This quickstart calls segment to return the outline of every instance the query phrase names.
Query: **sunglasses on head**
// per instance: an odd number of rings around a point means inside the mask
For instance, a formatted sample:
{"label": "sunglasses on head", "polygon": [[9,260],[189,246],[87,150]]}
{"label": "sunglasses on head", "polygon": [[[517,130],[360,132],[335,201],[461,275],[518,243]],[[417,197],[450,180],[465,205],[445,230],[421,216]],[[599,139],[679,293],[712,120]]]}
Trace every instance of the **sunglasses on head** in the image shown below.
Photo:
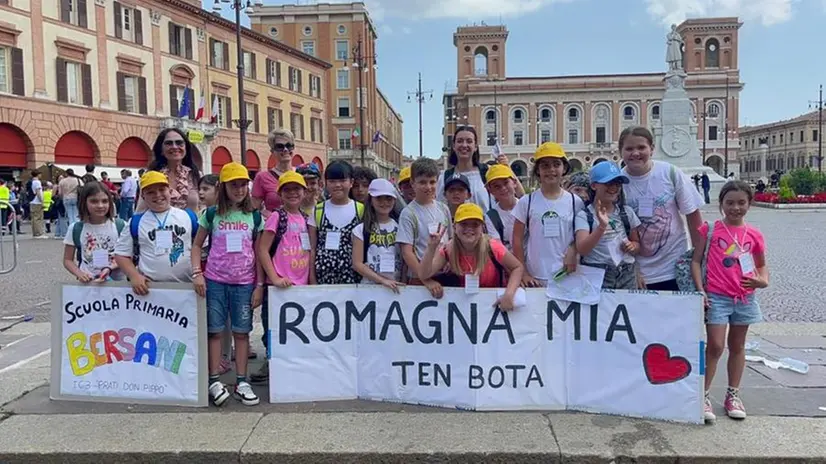
{"label": "sunglasses on head", "polygon": [[293,150],[295,146],[293,143],[288,143],[284,144],[280,143],[275,143],[274,146],[275,151]]}
{"label": "sunglasses on head", "polygon": [[177,146],[181,147],[185,146],[185,140],[165,140],[163,143],[164,146]]}

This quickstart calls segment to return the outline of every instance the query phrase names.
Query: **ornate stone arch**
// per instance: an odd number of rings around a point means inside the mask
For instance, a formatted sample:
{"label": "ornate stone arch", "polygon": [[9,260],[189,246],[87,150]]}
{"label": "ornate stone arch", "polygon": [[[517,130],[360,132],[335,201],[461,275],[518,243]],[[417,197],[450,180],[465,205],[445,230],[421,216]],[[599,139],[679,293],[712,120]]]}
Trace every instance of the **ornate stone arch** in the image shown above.
{"label": "ornate stone arch", "polygon": [[[627,101],[622,103],[621,102],[619,115],[620,121],[620,129],[624,129],[626,127],[639,125],[640,119],[640,107],[637,102]],[[631,114],[631,119],[627,119],[627,115]]]}
{"label": "ornate stone arch", "polygon": [[184,86],[191,85],[192,81],[196,75],[194,71],[185,64],[176,64],[170,68],[169,73],[170,71],[171,82],[173,85]]}
{"label": "ornate stone arch", "polygon": [[605,102],[598,102],[593,105],[591,109],[591,140],[597,143],[597,128],[604,125],[605,131],[605,143],[610,143],[612,140],[612,120],[613,116],[610,104]]}
{"label": "ornate stone arch", "polygon": [[[570,144],[571,140],[570,134],[574,131],[576,131],[576,143],[579,144],[583,143],[584,112],[583,105],[579,103],[568,103],[564,109],[565,133],[561,135],[561,140],[557,140],[564,144]],[[572,110],[576,110],[577,117],[576,121],[572,119],[573,114]]]}

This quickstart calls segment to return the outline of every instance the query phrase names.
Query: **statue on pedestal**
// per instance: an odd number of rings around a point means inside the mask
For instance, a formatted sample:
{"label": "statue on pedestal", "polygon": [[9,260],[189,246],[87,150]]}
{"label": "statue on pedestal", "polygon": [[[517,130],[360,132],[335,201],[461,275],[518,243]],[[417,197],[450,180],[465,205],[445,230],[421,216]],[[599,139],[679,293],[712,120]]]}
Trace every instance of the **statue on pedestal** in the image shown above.
{"label": "statue on pedestal", "polygon": [[677,26],[672,23],[671,30],[667,36],[667,46],[666,61],[668,64],[668,72],[682,71],[682,63],[683,59],[682,54],[682,49],[684,42],[681,36],[676,30]]}

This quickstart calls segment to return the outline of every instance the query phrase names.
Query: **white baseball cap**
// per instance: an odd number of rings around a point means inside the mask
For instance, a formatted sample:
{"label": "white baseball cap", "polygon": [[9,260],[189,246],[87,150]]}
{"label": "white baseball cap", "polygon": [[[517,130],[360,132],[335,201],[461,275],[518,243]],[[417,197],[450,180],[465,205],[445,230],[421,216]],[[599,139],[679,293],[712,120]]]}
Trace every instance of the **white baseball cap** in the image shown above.
{"label": "white baseball cap", "polygon": [[397,192],[393,184],[389,180],[378,178],[380,179],[374,179],[370,184],[368,188],[368,194],[373,197],[386,196],[391,196],[395,198],[397,197]]}

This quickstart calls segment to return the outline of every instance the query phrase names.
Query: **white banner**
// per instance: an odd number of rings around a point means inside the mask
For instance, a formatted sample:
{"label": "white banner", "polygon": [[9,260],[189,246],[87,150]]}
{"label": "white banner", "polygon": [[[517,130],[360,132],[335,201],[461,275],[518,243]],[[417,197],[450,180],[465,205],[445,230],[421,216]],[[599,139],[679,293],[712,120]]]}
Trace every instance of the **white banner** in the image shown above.
{"label": "white banner", "polygon": [[52,316],[52,360],[51,397],[55,399],[196,406],[207,406],[206,377],[206,312],[202,300],[197,297],[190,284],[152,284],[147,296],[136,296],[127,283],[110,283],[103,285],[63,285],[56,296]]}
{"label": "white banner", "polygon": [[604,291],[599,304],[590,306],[548,299],[543,288],[527,291],[527,306],[505,314],[493,308],[495,290],[484,289],[472,296],[461,289],[446,289],[442,299],[435,301],[423,287],[405,287],[399,296],[379,286],[342,286],[270,288],[269,292],[270,350],[270,400],[275,403],[349,399],[358,398],[481,410],[577,410],[702,424],[703,370],[703,325],[701,297],[697,294],[676,294],[645,291]]}

